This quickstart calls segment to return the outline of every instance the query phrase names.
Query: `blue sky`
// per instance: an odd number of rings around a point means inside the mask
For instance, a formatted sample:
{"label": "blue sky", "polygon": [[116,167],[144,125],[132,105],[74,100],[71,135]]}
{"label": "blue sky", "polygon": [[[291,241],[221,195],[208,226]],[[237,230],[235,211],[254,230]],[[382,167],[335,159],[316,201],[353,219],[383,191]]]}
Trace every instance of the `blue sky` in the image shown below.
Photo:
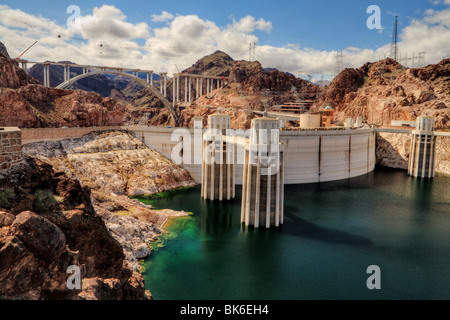
{"label": "blue sky", "polygon": [[[234,59],[248,59],[247,42],[256,41],[257,45],[256,59],[262,62],[264,66],[278,67],[294,73],[301,69],[308,73],[321,74],[332,73],[333,61],[336,51],[344,50],[346,67],[369,59],[373,59],[383,53],[388,54],[395,14],[399,16],[399,26],[400,42],[404,31],[405,39],[403,47],[405,52],[429,51],[428,60],[434,62],[444,55],[449,28],[445,21],[450,5],[450,0],[412,0],[408,1],[360,0],[332,1],[240,0],[217,1],[213,0],[115,1],[89,1],[81,0],[59,1],[13,1],[5,0],[1,3],[7,6],[9,10],[22,11],[31,16],[49,20],[64,29],[68,15],[65,11],[70,4],[80,6],[82,16],[95,16],[93,8],[114,8],[121,12],[116,20],[130,27],[139,26],[130,32],[142,32],[143,36],[133,39],[121,37],[114,39],[115,43],[121,44],[121,48],[130,48],[137,44],[140,52],[130,52],[136,56],[147,57],[148,51],[161,52],[160,56],[151,55],[152,59],[164,60],[171,65],[178,58],[178,63],[185,68],[207,53],[207,49],[229,50]],[[74,39],[84,39],[85,53],[95,55],[95,45],[102,41],[112,41],[111,33],[108,40],[94,34],[91,29],[83,30],[64,40],[64,44],[75,45]],[[170,31],[175,32],[176,22],[180,25],[198,24],[199,34],[203,28],[208,30],[208,37],[198,38],[194,36],[178,39]],[[365,12],[369,5],[378,5],[381,10],[381,30],[369,30],[365,24],[370,15]],[[34,34],[36,29],[21,30],[19,26],[2,22],[0,14],[0,25],[13,30],[23,38],[35,39],[49,37],[51,32],[47,32],[40,37]],[[414,32],[418,35],[424,37],[423,31],[429,32],[430,27],[434,28],[435,40],[432,44],[428,38],[423,50],[416,42],[421,42],[420,36],[414,42]],[[6,42],[11,51],[18,52],[26,43],[18,45],[0,29],[0,39]],[[161,15],[165,11],[171,18],[165,21],[154,21],[151,15]],[[177,57],[163,57],[162,53],[169,54],[171,49],[183,48]],[[188,52],[197,42],[199,46],[204,41],[205,52],[197,48],[192,52]],[[59,50],[60,55],[72,55],[62,44]],[[311,54],[311,64],[315,67],[308,67],[308,60],[300,54]],[[163,48],[164,37],[173,43],[171,47]],[[57,50],[49,45],[49,53],[52,59]],[[101,53],[104,61],[107,51],[107,45]],[[442,44],[438,43],[440,35],[435,32],[442,32]],[[431,52],[437,49],[440,53],[433,57]],[[111,60],[119,54],[110,52]],[[358,54],[362,59],[354,59],[352,54]],[[279,62],[273,56],[279,54]],[[163,68],[165,63],[160,63],[158,67]],[[249,16],[253,19],[240,20]],[[214,36],[213,31],[220,35]],[[239,44],[235,39],[241,39]]]}

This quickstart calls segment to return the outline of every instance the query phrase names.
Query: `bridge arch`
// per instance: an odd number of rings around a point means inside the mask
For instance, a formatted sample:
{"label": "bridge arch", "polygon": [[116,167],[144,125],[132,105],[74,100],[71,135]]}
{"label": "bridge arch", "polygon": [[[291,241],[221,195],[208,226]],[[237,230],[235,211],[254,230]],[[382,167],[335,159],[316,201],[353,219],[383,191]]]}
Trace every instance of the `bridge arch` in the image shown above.
{"label": "bridge arch", "polygon": [[178,116],[176,111],[173,105],[157,90],[153,86],[142,79],[133,75],[128,74],[123,72],[110,70],[95,70],[97,71],[88,72],[81,74],[62,83],[55,88],[60,89],[66,89],[79,80],[90,76],[102,74],[111,74],[120,75],[126,77],[139,83],[145,87],[149,88],[152,93],[162,102],[166,109],[170,111],[176,122],[178,122]]}

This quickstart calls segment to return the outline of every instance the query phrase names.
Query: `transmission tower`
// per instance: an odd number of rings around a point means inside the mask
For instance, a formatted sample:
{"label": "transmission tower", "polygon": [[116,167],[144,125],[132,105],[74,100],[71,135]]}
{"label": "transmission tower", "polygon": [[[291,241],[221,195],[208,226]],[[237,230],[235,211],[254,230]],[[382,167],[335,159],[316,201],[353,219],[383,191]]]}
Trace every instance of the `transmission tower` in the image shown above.
{"label": "transmission tower", "polygon": [[250,43],[249,46],[249,61],[255,61],[255,55],[256,47],[256,43]]}
{"label": "transmission tower", "polygon": [[408,53],[406,52],[402,57],[402,55],[399,51],[399,57],[398,62],[402,65],[406,67],[409,65],[409,61],[413,58],[408,58]]}
{"label": "transmission tower", "polygon": [[391,58],[395,60],[396,61],[398,61],[398,46],[397,42],[398,28],[398,16],[395,16],[395,22],[394,27],[392,40],[391,47]]}
{"label": "transmission tower", "polygon": [[341,51],[336,54],[335,75],[336,76],[344,69],[343,62],[343,55],[342,51]]}
{"label": "transmission tower", "polygon": [[421,67],[425,65],[425,56],[426,52],[419,52],[418,61],[418,65],[416,66]]}

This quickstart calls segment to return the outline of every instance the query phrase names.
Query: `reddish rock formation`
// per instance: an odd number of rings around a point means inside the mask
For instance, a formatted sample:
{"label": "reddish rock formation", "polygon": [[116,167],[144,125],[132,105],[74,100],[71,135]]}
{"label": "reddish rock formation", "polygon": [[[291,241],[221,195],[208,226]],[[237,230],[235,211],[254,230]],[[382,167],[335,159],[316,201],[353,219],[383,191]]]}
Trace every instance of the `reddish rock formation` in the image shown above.
{"label": "reddish rock formation", "polygon": [[[235,109],[234,113],[239,117],[231,124],[237,128],[243,128],[249,125],[250,120],[254,117],[250,110],[264,110],[264,108],[289,102],[298,102],[302,100],[315,100],[321,92],[319,87],[307,81],[277,70],[265,71],[259,62],[235,61],[225,53],[218,51],[213,54],[205,57],[196,62],[192,67],[182,71],[186,73],[221,76],[228,77],[228,85],[224,88],[214,90],[213,98],[209,98],[204,95],[196,101],[194,105],[186,107],[181,113],[181,117],[178,123],[179,126],[186,126],[192,122],[192,118],[197,115],[206,116],[217,111],[214,109],[205,109],[201,107],[210,106]],[[144,89],[136,95],[132,103],[134,107],[130,108],[130,112],[126,122],[130,124],[138,123],[152,125],[174,126],[175,123],[170,114],[163,109],[161,104],[148,90]],[[167,95],[170,101],[172,95],[172,80],[168,81]],[[184,98],[184,85],[180,86],[180,96]],[[196,96],[194,84],[193,95]]]}
{"label": "reddish rock formation", "polygon": [[12,60],[0,55],[0,126],[15,126],[24,128],[39,127],[54,127],[99,126],[118,125],[122,123],[127,110],[126,105],[110,98],[103,98],[99,94],[77,90],[62,90],[41,86],[38,81],[28,75]]}
{"label": "reddish rock formation", "polygon": [[217,51],[212,54],[204,57],[196,62],[196,63],[189,68],[182,71],[182,73],[191,74],[211,75],[216,76],[221,76],[228,77],[230,71],[233,66],[235,62],[229,55],[221,51]]}
{"label": "reddish rock formation", "polygon": [[16,89],[29,84],[38,84],[39,82],[35,79],[30,77],[20,68],[18,66],[17,62],[14,61],[1,54],[0,55],[0,87],[3,87]]}
{"label": "reddish rock formation", "polygon": [[448,128],[450,124],[450,59],[443,60],[437,64],[421,68],[407,69],[391,59],[387,59],[373,63],[368,63],[357,69],[345,69],[334,79],[315,104],[314,109],[319,110],[324,106],[329,104],[336,109],[336,116],[338,120],[343,121],[348,117],[355,117],[362,115],[368,122],[377,124],[390,125],[391,120],[414,120],[419,116],[427,114],[436,118],[436,128]]}
{"label": "reddish rock formation", "polygon": [[[141,274],[132,271],[124,261],[124,254],[121,246],[109,233],[101,217],[96,214],[90,201],[90,190],[80,185],[78,181],[70,179],[62,172],[54,172],[51,166],[33,158],[27,158],[26,162],[0,181],[2,188],[11,190],[14,198],[10,199],[12,212],[0,211],[0,298],[17,299],[99,299],[103,298],[114,299],[148,299]],[[81,290],[71,290],[67,288],[67,268],[71,265],[79,266],[83,282]],[[36,190],[47,190],[58,198],[44,208],[36,204],[43,201]],[[39,208],[39,213],[30,212]]]}

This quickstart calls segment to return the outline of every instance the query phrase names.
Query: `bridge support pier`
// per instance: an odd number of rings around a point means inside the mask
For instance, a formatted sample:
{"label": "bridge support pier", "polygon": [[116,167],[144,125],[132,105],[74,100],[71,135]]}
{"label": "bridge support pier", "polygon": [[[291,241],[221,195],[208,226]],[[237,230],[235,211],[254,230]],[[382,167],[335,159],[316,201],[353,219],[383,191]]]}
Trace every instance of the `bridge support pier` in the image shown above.
{"label": "bridge support pier", "polygon": [[200,80],[200,94],[198,95],[202,96],[203,94],[203,77],[201,77]]}
{"label": "bridge support pier", "polygon": [[28,74],[27,63],[25,62],[21,62],[21,66],[22,68],[25,72],[26,73]]}
{"label": "bridge support pier", "polygon": [[189,80],[189,94],[188,92],[189,99],[189,103],[192,104],[192,78],[190,75]]}
{"label": "bridge support pier", "polygon": [[199,97],[199,78],[196,78],[196,91],[195,89],[196,93],[196,101]]}
{"label": "bridge support pier", "polygon": [[43,65],[44,69],[44,86],[49,87],[50,87],[50,78],[49,69],[50,65],[49,64],[45,64]]}
{"label": "bridge support pier", "polygon": [[164,97],[167,97],[167,75],[165,72],[164,77]]}
{"label": "bridge support pier", "polygon": [[69,81],[70,79],[70,67],[69,65],[65,65],[64,68],[64,82]]}
{"label": "bridge support pier", "polygon": [[172,93],[173,91],[172,100],[173,98],[172,102],[172,105],[175,109],[176,103],[176,79],[174,75],[172,85]]}
{"label": "bridge support pier", "polygon": [[213,98],[214,84],[214,79],[211,78],[210,81],[211,81],[210,88],[210,98]]}
{"label": "bridge support pier", "polygon": [[177,96],[176,100],[178,104],[180,100],[180,77],[178,73],[176,81],[177,83]]}
{"label": "bridge support pier", "polygon": [[410,154],[408,168],[408,175],[416,177],[427,178],[433,178],[435,174],[435,151],[436,137],[434,134],[434,124],[435,120],[434,117],[418,117],[416,123],[416,129],[411,132],[411,141]]}
{"label": "bridge support pier", "polygon": [[148,84],[153,85],[153,72],[148,72],[146,73],[147,77],[147,83],[150,83]]}
{"label": "bridge support pier", "polygon": [[167,92],[166,88],[167,84],[167,76],[166,78],[167,73],[160,73],[160,93],[164,95],[165,98],[167,96]]}

